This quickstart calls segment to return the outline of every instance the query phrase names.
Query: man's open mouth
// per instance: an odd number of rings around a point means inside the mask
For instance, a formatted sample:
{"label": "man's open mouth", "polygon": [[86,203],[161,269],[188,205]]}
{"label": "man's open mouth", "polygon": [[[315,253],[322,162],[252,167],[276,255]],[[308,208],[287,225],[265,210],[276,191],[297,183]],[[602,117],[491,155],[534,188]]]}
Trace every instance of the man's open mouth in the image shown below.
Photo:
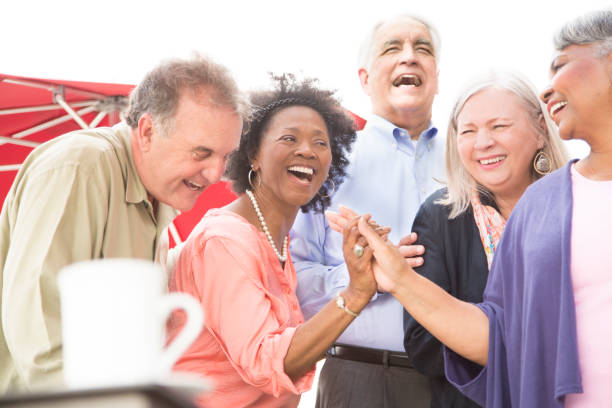
{"label": "man's open mouth", "polygon": [[204,186],[193,182],[188,180],[184,180],[184,184],[191,190],[194,191],[198,191],[204,188]]}
{"label": "man's open mouth", "polygon": [[403,85],[406,86],[412,86],[417,87],[421,85],[422,83],[421,79],[417,76],[413,74],[405,74],[400,76],[393,82],[393,86],[398,87]]}

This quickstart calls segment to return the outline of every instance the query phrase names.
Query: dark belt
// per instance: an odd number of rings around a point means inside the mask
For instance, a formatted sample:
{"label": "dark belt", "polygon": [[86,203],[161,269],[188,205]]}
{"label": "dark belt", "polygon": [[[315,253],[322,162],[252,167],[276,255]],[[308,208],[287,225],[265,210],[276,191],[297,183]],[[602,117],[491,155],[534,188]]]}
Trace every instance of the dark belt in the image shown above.
{"label": "dark belt", "polygon": [[397,367],[411,368],[413,367],[406,353],[384,350],[360,347],[347,345],[334,344],[327,353],[328,356],[334,357],[342,359],[373,364],[379,364],[388,367],[392,366]]}

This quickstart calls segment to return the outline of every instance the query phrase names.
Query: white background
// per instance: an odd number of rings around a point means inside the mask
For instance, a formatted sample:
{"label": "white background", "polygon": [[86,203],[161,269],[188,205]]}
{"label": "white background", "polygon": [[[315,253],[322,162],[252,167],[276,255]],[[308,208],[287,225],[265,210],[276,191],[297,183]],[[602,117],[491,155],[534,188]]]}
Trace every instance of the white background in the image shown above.
{"label": "white background", "polygon": [[519,70],[530,78],[539,90],[546,84],[552,51],[551,38],[554,31],[567,20],[587,11],[610,6],[610,0],[511,0],[507,1],[487,0],[444,1],[440,0],[405,1],[397,0],[313,0],[291,1],[261,0],[243,1],[221,0],[188,1],[100,0],[57,0],[53,1],[1,0],[0,5],[0,72],[8,74],[89,81],[137,83],[147,70],[163,58],[174,56],[189,56],[193,50],[212,56],[229,67],[245,90],[266,86],[268,72],[292,72],[319,78],[324,86],[336,89],[345,107],[363,116],[369,113],[369,101],[361,90],[357,75],[356,57],[359,45],[369,27],[378,19],[404,12],[420,14],[434,24],[441,33],[440,93],[434,105],[434,121],[441,127],[445,126],[448,114],[457,93],[467,78],[491,68],[501,67]]}
{"label": "white background", "polygon": [[[485,0],[444,1],[372,0],[233,1],[229,0],[199,1],[176,0],[163,2],[118,0],[48,1],[0,0],[0,73],[58,79],[128,83],[137,83],[147,70],[164,57],[187,56],[194,50],[210,55],[230,68],[241,86],[247,90],[267,85],[267,72],[294,72],[319,78],[324,86],[337,89],[345,107],[363,116],[369,113],[369,101],[362,92],[358,81],[356,59],[359,44],[370,26],[378,19],[399,13],[416,13],[428,19],[441,33],[440,93],[434,105],[434,121],[444,128],[455,96],[467,78],[493,67],[516,69],[529,77],[540,90],[548,81],[548,68],[552,54],[552,33],[564,22],[587,11],[610,6],[610,0],[511,0],[507,1]],[[586,151],[582,145],[572,145],[573,155],[583,155]],[[302,405],[311,406],[313,401],[308,397]]]}

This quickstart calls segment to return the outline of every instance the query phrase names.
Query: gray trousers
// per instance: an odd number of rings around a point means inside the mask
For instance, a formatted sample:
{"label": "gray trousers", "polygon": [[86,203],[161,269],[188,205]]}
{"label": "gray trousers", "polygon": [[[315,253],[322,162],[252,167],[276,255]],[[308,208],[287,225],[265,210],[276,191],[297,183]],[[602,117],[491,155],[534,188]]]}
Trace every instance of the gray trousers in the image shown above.
{"label": "gray trousers", "polygon": [[429,383],[429,379],[412,368],[394,367],[385,367],[381,364],[372,364],[353,361],[328,356],[320,372],[316,404],[316,408],[389,408],[402,407],[429,408],[431,396]]}

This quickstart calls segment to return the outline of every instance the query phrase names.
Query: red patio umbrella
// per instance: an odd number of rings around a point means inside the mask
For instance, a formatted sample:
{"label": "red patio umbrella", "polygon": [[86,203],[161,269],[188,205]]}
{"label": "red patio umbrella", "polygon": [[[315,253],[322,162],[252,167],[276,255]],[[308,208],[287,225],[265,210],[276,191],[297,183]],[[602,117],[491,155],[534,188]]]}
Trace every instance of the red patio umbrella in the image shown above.
{"label": "red patio umbrella", "polygon": [[0,74],[0,203],[3,202],[20,165],[32,149],[41,143],[69,131],[83,128],[113,125],[120,120],[119,113],[127,104],[127,96],[135,86],[129,85],[40,79]]}

